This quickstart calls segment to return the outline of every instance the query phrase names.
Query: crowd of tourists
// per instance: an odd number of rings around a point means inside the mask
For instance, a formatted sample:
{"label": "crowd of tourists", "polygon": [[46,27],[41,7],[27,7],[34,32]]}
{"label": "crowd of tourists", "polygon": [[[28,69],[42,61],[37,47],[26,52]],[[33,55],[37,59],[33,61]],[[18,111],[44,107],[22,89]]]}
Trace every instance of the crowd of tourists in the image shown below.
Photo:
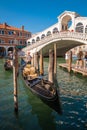
{"label": "crowd of tourists", "polygon": [[[87,52],[85,52],[87,51],[83,52],[80,47],[76,55],[76,57],[75,68],[82,68],[87,69]],[[67,65],[70,57],[70,53],[69,50],[66,54],[65,52],[65,58]],[[73,58],[73,57],[72,56],[72,58]]]}
{"label": "crowd of tourists", "polygon": [[76,67],[77,68],[82,68],[86,69],[87,67],[87,52],[82,53],[84,52],[83,51],[79,51],[77,54]]}

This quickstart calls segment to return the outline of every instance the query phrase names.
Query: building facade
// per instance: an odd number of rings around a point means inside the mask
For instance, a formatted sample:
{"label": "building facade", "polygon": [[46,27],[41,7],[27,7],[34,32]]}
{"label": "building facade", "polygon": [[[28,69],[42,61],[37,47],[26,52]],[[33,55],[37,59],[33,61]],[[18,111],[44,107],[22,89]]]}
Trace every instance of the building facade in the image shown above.
{"label": "building facade", "polygon": [[29,32],[25,30],[24,31],[24,26],[20,27],[22,28],[18,28],[5,24],[7,23],[2,23],[4,24],[0,24],[0,55],[4,55],[9,49],[10,47],[10,51],[13,47],[11,47],[15,45],[19,48],[22,48],[26,46],[26,42],[28,38],[29,40],[31,37],[31,32]]}

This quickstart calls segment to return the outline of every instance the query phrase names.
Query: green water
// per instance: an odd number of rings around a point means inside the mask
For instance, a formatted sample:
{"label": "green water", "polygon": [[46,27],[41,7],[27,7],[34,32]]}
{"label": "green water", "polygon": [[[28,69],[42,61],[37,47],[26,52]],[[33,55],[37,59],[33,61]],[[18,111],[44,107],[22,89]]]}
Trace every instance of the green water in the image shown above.
{"label": "green water", "polygon": [[[18,81],[18,101],[19,111],[17,116],[14,112],[13,87],[13,76],[12,72],[8,72],[4,70],[3,66],[4,62],[4,59],[0,59],[0,130],[36,130],[34,129],[41,130],[86,130],[87,128],[87,77],[82,77],[81,75],[77,74],[76,75],[72,73],[70,74],[65,70],[62,69],[57,66],[57,77],[59,86],[60,94],[60,98],[63,111],[63,115],[59,115],[54,111],[42,102],[41,100],[31,93],[25,85],[21,78],[21,77],[19,74]],[[44,61],[45,73],[45,78],[47,78],[48,66],[48,59],[45,59]],[[59,59],[57,63],[64,62],[64,60],[63,59]]]}

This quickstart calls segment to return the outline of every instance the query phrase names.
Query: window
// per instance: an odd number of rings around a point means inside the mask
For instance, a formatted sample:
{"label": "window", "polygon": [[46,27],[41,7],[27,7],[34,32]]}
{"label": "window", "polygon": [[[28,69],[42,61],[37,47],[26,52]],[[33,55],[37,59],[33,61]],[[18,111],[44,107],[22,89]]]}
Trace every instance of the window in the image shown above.
{"label": "window", "polygon": [[20,39],[20,44],[22,44],[22,41]]}
{"label": "window", "polygon": [[0,43],[5,43],[5,41],[1,39],[0,38]]}
{"label": "window", "polygon": [[22,32],[20,32],[20,36],[22,36]]}
{"label": "window", "polygon": [[19,36],[19,32],[17,32],[17,36]]}
{"label": "window", "polygon": [[0,30],[0,34],[3,34],[4,36],[4,30]]}
{"label": "window", "polygon": [[24,44],[27,45],[27,42],[25,40]]}
{"label": "window", "polygon": [[30,39],[31,35],[29,32],[27,35]]}
{"label": "window", "polygon": [[13,44],[15,42],[13,40],[9,40],[9,44]]}
{"label": "window", "polygon": [[8,31],[9,36],[10,35],[13,35],[15,33],[12,31]]}

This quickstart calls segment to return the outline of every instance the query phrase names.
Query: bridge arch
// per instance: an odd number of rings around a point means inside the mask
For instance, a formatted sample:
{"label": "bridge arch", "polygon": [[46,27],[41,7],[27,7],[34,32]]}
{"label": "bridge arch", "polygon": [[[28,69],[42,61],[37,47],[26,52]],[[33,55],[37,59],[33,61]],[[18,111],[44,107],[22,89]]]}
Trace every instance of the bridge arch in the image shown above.
{"label": "bridge arch", "polygon": [[51,31],[48,31],[46,35],[46,36],[50,36],[51,35]]}
{"label": "bridge arch", "polygon": [[41,37],[42,40],[45,36],[45,34],[42,34]]}
{"label": "bridge arch", "polygon": [[31,43],[32,42],[28,41],[28,45],[31,45]]}
{"label": "bridge arch", "polygon": [[72,24],[72,18],[69,14],[64,16],[63,17],[61,23],[62,27],[62,31],[67,31],[70,27]]}
{"label": "bridge arch", "polygon": [[85,32],[87,35],[87,24],[85,27]]}
{"label": "bridge arch", "polygon": [[35,39],[32,39],[32,44],[35,43]]}
{"label": "bridge arch", "polygon": [[57,27],[55,27],[52,32],[54,34],[59,32]]}
{"label": "bridge arch", "polygon": [[[51,43],[56,42],[57,42],[61,41],[60,45],[58,46],[61,46],[62,41],[67,40],[69,41],[73,41],[78,43],[78,45],[81,44],[87,44],[87,17],[82,17],[78,14],[76,12],[66,11],[64,12],[60,15],[58,17],[58,22],[55,24],[49,27],[41,32],[37,33],[31,37],[31,38],[27,40],[29,47],[28,45],[25,49],[25,53],[27,49],[32,51],[33,49],[33,53],[36,51],[40,50],[41,48],[45,47],[46,43],[47,45],[51,45]],[[32,39],[34,39],[36,43],[32,44]],[[41,40],[36,40],[37,39],[38,36],[40,39]]]}
{"label": "bridge arch", "polygon": [[42,46],[36,49],[35,51],[39,51],[38,52],[42,49],[43,50],[43,54],[44,56],[48,56],[49,55],[48,52],[49,48],[52,49],[54,48],[54,44],[56,43],[57,47],[57,56],[65,56],[65,53],[71,49],[78,46],[82,45],[86,45],[85,44],[77,41],[69,40],[60,40],[56,41],[54,43],[54,41],[49,42],[49,43]]}
{"label": "bridge arch", "polygon": [[36,38],[36,42],[39,41],[40,41],[40,37],[39,36]]}
{"label": "bridge arch", "polygon": [[[63,45],[62,46],[66,46],[67,48],[67,43],[64,45],[64,44],[62,45],[61,43],[63,41],[66,40],[64,41],[69,41],[72,42],[73,40],[76,47],[75,41],[76,42],[79,44],[77,45],[82,44],[87,44],[87,35],[82,33],[72,32],[60,32],[56,34],[53,34],[49,37],[45,36],[44,40],[40,40],[40,42],[36,42],[36,43],[29,46],[28,46],[24,49],[23,49],[26,53],[27,50],[32,51],[32,53],[38,52],[39,50],[49,44],[53,43],[58,42],[60,43],[59,46],[60,46]],[[60,42],[58,41],[62,41],[61,42]]]}
{"label": "bridge arch", "polygon": [[82,22],[80,22],[76,24],[75,31],[81,33],[83,33],[84,29],[84,26]]}
{"label": "bridge arch", "polygon": [[53,48],[53,44],[56,43],[57,45],[57,52],[58,54],[56,55],[62,56],[60,55],[64,56],[66,52],[67,51],[73,48],[74,47],[81,45],[85,45],[86,44],[76,39],[68,39],[62,38],[62,40],[60,39],[55,39],[54,41],[54,39],[50,41],[49,41],[42,45],[37,47],[36,48],[34,43],[34,47],[30,50],[30,49],[26,50],[26,52],[29,50],[31,53],[32,54],[36,52],[39,52],[42,48],[43,50],[45,55],[47,55],[49,48]]}

